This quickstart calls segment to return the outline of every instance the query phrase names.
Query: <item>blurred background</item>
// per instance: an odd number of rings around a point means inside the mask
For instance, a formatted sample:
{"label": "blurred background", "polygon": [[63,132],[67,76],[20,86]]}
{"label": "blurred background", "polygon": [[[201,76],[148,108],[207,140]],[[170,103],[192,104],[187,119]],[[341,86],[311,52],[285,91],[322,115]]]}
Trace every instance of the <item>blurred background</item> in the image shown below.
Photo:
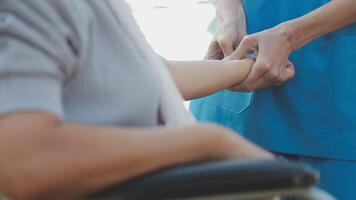
{"label": "blurred background", "polygon": [[207,50],[207,49],[212,38],[212,35],[208,32],[208,28],[215,17],[215,10],[212,0],[131,0],[127,0],[133,9],[134,15],[146,37],[156,52],[167,59],[176,60],[185,60],[202,59]]}

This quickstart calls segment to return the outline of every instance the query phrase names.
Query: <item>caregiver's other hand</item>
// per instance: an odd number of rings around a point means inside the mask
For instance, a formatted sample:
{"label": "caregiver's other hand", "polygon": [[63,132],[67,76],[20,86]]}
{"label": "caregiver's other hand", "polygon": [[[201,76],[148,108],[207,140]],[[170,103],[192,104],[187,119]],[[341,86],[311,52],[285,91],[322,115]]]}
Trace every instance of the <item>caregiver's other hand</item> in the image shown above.
{"label": "caregiver's other hand", "polygon": [[217,0],[217,29],[215,34],[213,40],[210,45],[207,53],[204,59],[216,60],[220,60],[232,54],[235,48],[237,47],[241,40],[246,34],[246,22],[245,15],[243,7],[241,0]]}
{"label": "caregiver's other hand", "polygon": [[280,85],[284,82],[294,77],[295,73],[294,65],[288,59],[289,56],[293,49],[290,43],[290,38],[287,32],[280,26],[276,26],[276,27],[257,33],[245,36],[241,41],[239,45],[229,59],[239,59],[244,58],[249,51],[253,50],[257,57],[255,63],[252,68],[250,73],[244,81],[232,88],[233,90],[242,91],[254,91],[263,88],[276,85]]}

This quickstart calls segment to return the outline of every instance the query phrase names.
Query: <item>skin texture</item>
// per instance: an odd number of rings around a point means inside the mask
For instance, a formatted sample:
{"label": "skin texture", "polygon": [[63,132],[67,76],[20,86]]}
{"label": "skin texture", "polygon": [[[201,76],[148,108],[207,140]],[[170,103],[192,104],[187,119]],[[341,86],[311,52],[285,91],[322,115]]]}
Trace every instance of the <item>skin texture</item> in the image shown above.
{"label": "skin texture", "polygon": [[[301,17],[285,22],[274,27],[261,32],[245,36],[241,41],[236,49],[229,57],[232,59],[242,59],[247,51],[253,50],[257,56],[256,60],[249,75],[244,81],[232,88],[237,91],[252,91],[275,85],[280,85],[284,82],[292,78],[295,74],[295,70],[293,65],[288,59],[290,53],[312,40],[353,23],[356,21],[356,5],[354,0],[333,0],[317,9]],[[223,52],[230,52],[230,47],[225,48],[240,40],[242,34],[237,34],[233,37],[230,36],[235,32],[244,32],[240,30],[246,30],[245,23],[245,17],[235,17],[243,15],[241,11],[233,13],[237,6],[241,8],[236,10],[241,10],[242,5],[240,0],[218,0],[217,13],[223,13],[225,21],[219,21],[223,30],[218,31],[216,37],[220,38],[218,42],[223,41],[219,46]],[[210,48],[206,57],[214,59],[211,55]],[[223,24],[234,24],[228,28]],[[224,30],[230,33],[221,34]]]}
{"label": "skin texture", "polygon": [[211,43],[205,58],[209,60],[220,60],[231,55],[238,45],[242,39],[246,34],[246,24],[245,13],[242,5],[240,0],[225,0],[223,1],[217,1],[217,7],[216,11],[217,21],[217,29],[212,42]]}
{"label": "skin texture", "polygon": [[[0,116],[0,190],[9,197],[15,199],[76,199],[116,183],[120,183],[130,178],[164,167],[196,161],[223,159],[256,158],[267,159],[273,158],[272,154],[260,148],[229,130],[214,125],[200,124],[185,127],[169,128],[163,127],[149,128],[94,126],[68,123],[49,113],[34,111],[18,111]],[[238,61],[210,61],[172,62],[172,74],[183,94],[190,98],[206,94],[236,84],[244,79],[247,75],[253,63],[250,59]],[[189,84],[195,85],[190,89]]]}
{"label": "skin texture", "polygon": [[242,60],[219,60],[191,61],[170,61],[170,70],[173,77],[180,91],[185,99],[187,100],[204,96],[208,95],[222,89],[228,88],[241,82],[246,78],[250,71],[254,61],[249,59]]}

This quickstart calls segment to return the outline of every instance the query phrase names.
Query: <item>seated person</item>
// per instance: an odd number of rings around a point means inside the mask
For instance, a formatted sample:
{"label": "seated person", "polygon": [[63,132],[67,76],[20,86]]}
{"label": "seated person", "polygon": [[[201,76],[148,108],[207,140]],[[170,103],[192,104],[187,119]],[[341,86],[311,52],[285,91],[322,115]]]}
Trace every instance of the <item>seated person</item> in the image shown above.
{"label": "seated person", "polygon": [[0,0],[0,192],[13,199],[72,199],[82,197],[113,184],[122,182],[132,177],[161,168],[188,162],[216,159],[243,158],[271,158],[272,155],[229,130],[211,124],[196,124],[183,105],[179,93],[186,99],[197,98],[232,86],[243,80],[248,74],[253,61],[247,59],[241,60],[169,62],[169,66],[149,48],[133,19],[126,4],[121,1],[109,1],[17,0]]}

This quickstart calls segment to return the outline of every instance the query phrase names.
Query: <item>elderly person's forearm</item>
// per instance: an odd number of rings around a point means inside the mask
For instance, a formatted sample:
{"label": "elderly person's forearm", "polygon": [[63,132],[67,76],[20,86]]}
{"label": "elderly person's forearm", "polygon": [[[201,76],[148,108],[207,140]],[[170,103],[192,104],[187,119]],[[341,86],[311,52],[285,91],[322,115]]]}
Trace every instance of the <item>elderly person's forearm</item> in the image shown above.
{"label": "elderly person's forearm", "polygon": [[132,177],[163,167],[199,160],[252,156],[261,153],[261,157],[268,156],[267,153],[228,131],[222,128],[210,125],[197,125],[179,128],[136,128],[93,126],[63,123],[56,117],[49,114],[37,112],[19,112],[0,117],[0,188],[8,197],[15,199],[72,199],[77,198],[115,183],[119,183]]}
{"label": "elderly person's forearm", "polygon": [[220,90],[225,89],[237,84],[245,79],[249,72],[254,61],[250,59],[245,59],[241,60],[223,60],[185,61],[170,61],[170,71],[173,78],[176,84],[184,99],[188,100],[205,96],[216,92]]}
{"label": "elderly person's forearm", "polygon": [[[0,153],[0,163],[6,162],[6,165],[1,164],[3,168],[0,182],[0,188],[10,197],[16,199],[69,199],[76,198],[114,183],[119,183],[128,178],[160,167],[187,161],[193,160],[200,156],[203,158],[203,152],[209,152],[199,147],[207,140],[198,141],[194,133],[189,138],[183,134],[176,134],[177,130],[149,129],[142,130],[129,128],[114,128],[78,125],[62,123],[56,117],[45,114],[29,113],[16,113],[1,120],[0,125],[0,141],[14,141],[8,145],[1,142]],[[194,131],[187,127],[186,133]],[[165,140],[168,135],[171,139]]]}

